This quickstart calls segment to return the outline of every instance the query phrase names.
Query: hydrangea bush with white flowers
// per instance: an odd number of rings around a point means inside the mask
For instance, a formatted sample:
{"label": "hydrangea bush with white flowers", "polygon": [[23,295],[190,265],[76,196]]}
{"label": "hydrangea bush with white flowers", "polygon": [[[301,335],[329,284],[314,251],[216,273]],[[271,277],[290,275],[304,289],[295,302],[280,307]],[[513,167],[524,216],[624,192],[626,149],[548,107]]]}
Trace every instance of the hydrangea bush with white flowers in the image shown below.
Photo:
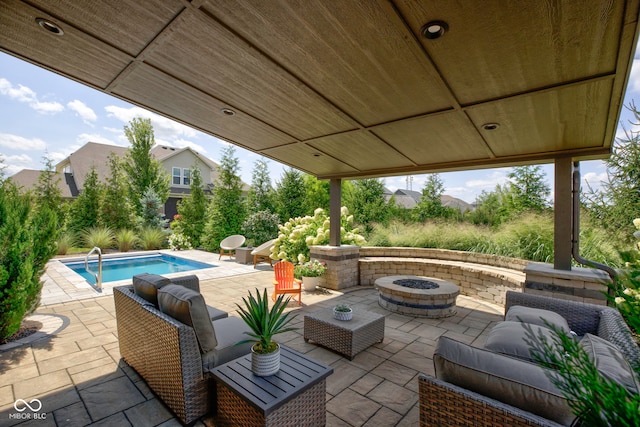
{"label": "hydrangea bush with white flowers", "polygon": [[[271,258],[275,260],[284,260],[301,264],[309,260],[309,247],[315,245],[329,245],[330,225],[330,219],[324,209],[318,207],[312,216],[299,217],[291,219],[283,225],[279,225],[279,234],[272,248]],[[358,229],[353,227],[353,215],[349,215],[347,207],[341,207],[341,244],[362,246],[365,242],[364,237],[358,233]]]}
{"label": "hydrangea bush with white flowers", "polygon": [[[626,264],[624,271],[621,273],[615,284],[612,285],[615,295],[614,300],[617,307],[631,328],[636,334],[640,334],[640,261],[636,261]],[[636,218],[633,223],[637,230],[633,235],[637,239],[636,246],[640,251],[640,218]]]}
{"label": "hydrangea bush with white flowers", "polygon": [[173,250],[193,249],[191,243],[188,237],[181,232],[173,232],[168,239],[169,247]]}

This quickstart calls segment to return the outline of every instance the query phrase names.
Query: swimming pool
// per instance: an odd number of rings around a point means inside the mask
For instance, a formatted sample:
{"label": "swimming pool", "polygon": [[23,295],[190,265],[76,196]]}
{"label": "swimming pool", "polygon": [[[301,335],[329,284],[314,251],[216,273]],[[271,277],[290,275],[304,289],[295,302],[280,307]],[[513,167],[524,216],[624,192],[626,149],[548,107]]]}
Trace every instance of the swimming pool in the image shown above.
{"label": "swimming pool", "polygon": [[[102,267],[102,279],[103,283],[123,280],[130,280],[134,275],[142,273],[167,274],[170,273],[183,272],[215,267],[215,265],[205,263],[165,254],[155,254],[132,257],[103,258]],[[85,265],[84,261],[74,261],[66,262],[62,261],[65,265],[84,278],[92,285],[96,284],[95,276],[85,270]],[[88,263],[89,269],[94,272],[98,272],[98,263],[96,259]]]}

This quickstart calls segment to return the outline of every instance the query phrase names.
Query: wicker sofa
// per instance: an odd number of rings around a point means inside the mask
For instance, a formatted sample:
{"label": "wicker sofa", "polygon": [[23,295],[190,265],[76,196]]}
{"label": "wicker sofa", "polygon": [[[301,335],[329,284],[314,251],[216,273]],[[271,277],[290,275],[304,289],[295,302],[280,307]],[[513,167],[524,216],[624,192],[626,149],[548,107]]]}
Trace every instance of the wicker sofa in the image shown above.
{"label": "wicker sofa", "polygon": [[[530,400],[531,395],[524,392],[518,397],[520,390],[496,385],[511,375],[523,377],[532,373],[537,377],[545,377],[543,369],[531,362],[473,347],[442,337],[434,354],[436,378],[419,374],[420,426],[464,425],[475,426],[558,426],[571,424],[566,415],[563,420],[553,420],[548,415],[555,415],[553,405],[543,399],[537,405]],[[617,310],[608,307],[510,291],[506,294],[505,314],[514,306],[528,307],[552,311],[565,318],[571,330],[579,336],[594,335],[616,345],[627,363],[622,361],[637,387],[638,380],[632,369],[640,368],[640,350],[633,339],[628,327]],[[474,360],[482,365],[470,375],[474,379],[469,379],[468,369],[465,373],[443,373],[443,358],[448,358],[447,351],[452,358],[461,357]],[[502,375],[493,377],[486,365],[495,365]],[[544,378],[536,378],[533,382],[539,384],[549,380]],[[513,403],[514,399],[521,402],[520,408],[504,402]],[[550,383],[545,385],[560,394]],[[466,356],[459,355],[466,352]]]}
{"label": "wicker sofa", "polygon": [[[212,411],[215,400],[215,385],[208,369],[248,353],[251,349],[249,345],[234,346],[243,336],[243,332],[248,329],[242,320],[236,317],[228,317],[227,313],[204,305],[204,301],[199,294],[199,282],[196,275],[168,279],[155,275],[143,275],[147,277],[133,276],[134,285],[114,287],[114,296],[118,336],[121,356],[146,382],[149,386],[180,419],[185,425]],[[161,311],[163,298],[182,298],[186,295],[192,297],[196,294],[201,305],[200,319],[207,319],[215,345],[224,349],[205,352],[202,348],[202,334],[197,325],[191,326]],[[190,300],[180,302],[186,315],[191,316],[191,305],[197,305]],[[157,286],[157,298],[155,294],[153,286]]]}

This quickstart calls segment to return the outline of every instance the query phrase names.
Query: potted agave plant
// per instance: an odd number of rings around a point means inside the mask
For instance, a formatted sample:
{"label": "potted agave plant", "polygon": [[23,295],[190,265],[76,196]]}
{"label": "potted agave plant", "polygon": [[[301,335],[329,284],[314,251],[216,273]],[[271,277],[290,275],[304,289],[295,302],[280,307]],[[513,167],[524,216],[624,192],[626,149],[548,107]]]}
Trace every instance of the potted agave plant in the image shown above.
{"label": "potted agave plant", "polygon": [[252,372],[258,376],[268,376],[277,373],[280,368],[280,345],[271,338],[275,335],[297,329],[293,327],[286,327],[295,316],[284,312],[290,297],[284,299],[284,295],[279,295],[272,307],[269,310],[268,302],[267,289],[261,294],[256,288],[256,297],[250,291],[248,299],[243,297],[244,307],[237,304],[239,314],[252,331],[244,333],[252,337],[237,343],[237,345],[254,341],[252,348]]}

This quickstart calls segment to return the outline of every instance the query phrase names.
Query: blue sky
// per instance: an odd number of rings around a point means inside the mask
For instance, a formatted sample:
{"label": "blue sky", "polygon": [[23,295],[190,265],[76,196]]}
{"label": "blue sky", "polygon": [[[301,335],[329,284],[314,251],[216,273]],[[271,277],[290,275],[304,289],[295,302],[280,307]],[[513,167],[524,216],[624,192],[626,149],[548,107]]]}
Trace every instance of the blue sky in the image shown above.
{"label": "blue sky", "polygon": [[[218,162],[225,142],[50,72],[0,52],[0,155],[4,158],[5,174],[9,176],[23,169],[43,169],[43,158],[46,154],[53,159],[55,164],[89,141],[124,146],[128,145],[122,128],[132,119],[138,116],[151,118],[157,143],[178,147],[189,146]],[[492,191],[497,184],[504,184],[511,168],[500,168],[461,172],[440,173],[447,194],[471,202],[483,191]],[[581,162],[582,177],[593,187],[599,187],[599,182],[606,178],[606,169],[602,161]],[[640,55],[636,53],[624,105],[640,97]],[[241,176],[249,184],[254,163],[260,156],[237,147],[236,154],[240,160]],[[385,184],[389,189],[407,188],[407,176],[385,177]],[[271,178],[274,184],[280,180],[285,166],[268,159]],[[411,178],[411,189],[419,191],[423,188],[426,175],[416,175]],[[542,165],[549,184],[553,189],[553,165]],[[634,127],[628,123],[633,116],[624,108],[621,120],[627,129]],[[620,127],[618,136],[624,135]]]}

